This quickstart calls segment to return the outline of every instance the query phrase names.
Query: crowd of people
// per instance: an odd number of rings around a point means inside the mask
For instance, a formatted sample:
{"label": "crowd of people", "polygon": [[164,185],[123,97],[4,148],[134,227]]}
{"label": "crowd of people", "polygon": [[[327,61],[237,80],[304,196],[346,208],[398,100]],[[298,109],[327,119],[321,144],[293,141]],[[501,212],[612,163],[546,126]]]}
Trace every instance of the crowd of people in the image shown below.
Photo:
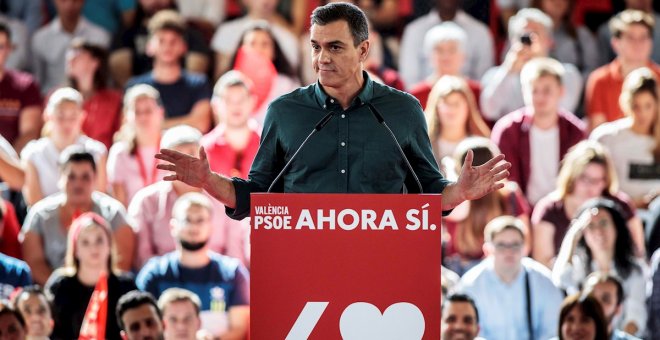
{"label": "crowd of people", "polygon": [[[228,177],[247,179],[261,143],[273,143],[277,137],[261,135],[270,104],[282,95],[317,81],[317,60],[310,57],[319,46],[310,41],[309,16],[316,7],[332,0],[0,0],[0,321],[0,336],[64,339],[87,338],[244,339],[249,327],[250,229],[245,206],[230,211],[206,191],[179,181],[168,181],[155,156],[163,148],[199,158],[201,149],[212,171]],[[578,0],[499,0],[475,3],[456,0],[345,0],[362,8],[369,22],[369,54],[361,63],[367,78],[411,95],[424,112],[428,136],[412,136],[418,141],[429,141],[438,168],[447,179],[455,181],[469,154],[475,167],[502,153],[512,165],[504,187],[476,200],[463,202],[442,218],[442,330],[443,338],[530,339],[655,339],[660,333],[660,11],[651,0],[600,1]],[[310,92],[309,104],[323,105],[328,96]],[[382,159],[384,150],[364,150],[364,158]],[[374,188],[390,188],[384,173]],[[278,114],[281,120],[299,111]],[[260,168],[272,168],[262,158]]]}

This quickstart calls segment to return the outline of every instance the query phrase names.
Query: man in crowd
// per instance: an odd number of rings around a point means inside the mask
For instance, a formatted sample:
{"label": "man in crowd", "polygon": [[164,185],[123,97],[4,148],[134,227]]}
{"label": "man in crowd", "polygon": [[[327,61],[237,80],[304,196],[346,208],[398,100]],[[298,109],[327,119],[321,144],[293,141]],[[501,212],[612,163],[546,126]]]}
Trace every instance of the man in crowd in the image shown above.
{"label": "man in crowd", "polygon": [[602,272],[594,272],[585,279],[583,290],[583,295],[593,295],[600,304],[607,322],[609,339],[614,340],[632,340],[639,339],[618,329],[616,325],[623,310],[624,294],[624,290],[621,281],[617,278],[609,274]]}
{"label": "man in crowd", "polygon": [[120,336],[125,340],[163,340],[163,326],[161,321],[162,315],[154,298],[150,293],[135,290],[127,293],[122,296],[117,303],[116,318],[121,330]]}
{"label": "man in crowd", "polygon": [[200,311],[201,307],[201,301],[197,295],[188,290],[179,288],[169,288],[164,291],[158,300],[158,306],[162,313],[164,332],[164,340],[197,340],[197,333],[201,327]]}
{"label": "man in crowd", "polygon": [[471,340],[476,339],[479,329],[479,315],[474,300],[468,296],[463,294],[453,294],[445,299],[442,306],[441,325],[441,338],[444,340],[456,340],[454,339]]}

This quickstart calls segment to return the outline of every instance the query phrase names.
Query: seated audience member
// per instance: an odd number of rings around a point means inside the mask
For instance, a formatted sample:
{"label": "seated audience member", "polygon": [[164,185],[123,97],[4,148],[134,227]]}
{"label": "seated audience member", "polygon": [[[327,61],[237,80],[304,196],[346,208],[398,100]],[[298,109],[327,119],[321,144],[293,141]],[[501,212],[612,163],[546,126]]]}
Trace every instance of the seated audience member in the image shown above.
{"label": "seated audience member", "polygon": [[116,318],[121,330],[121,335],[122,339],[129,340],[157,339],[163,339],[163,334],[162,315],[154,298],[151,293],[135,290],[122,295],[117,303],[116,314]]}
{"label": "seated audience member", "polygon": [[621,206],[627,226],[630,231],[635,247],[635,253],[641,256],[645,253],[644,234],[642,223],[640,218],[636,216],[634,206],[627,196],[618,190],[618,182],[613,162],[606,148],[597,142],[591,141],[582,141],[571,148],[565,156],[558,174],[556,189],[544,197],[536,204],[532,217],[533,235],[534,239],[533,258],[551,268],[563,240],[573,218],[581,205],[590,199],[604,197],[614,200]]}
{"label": "seated audience member", "polygon": [[108,32],[113,37],[120,33],[122,28],[127,27],[132,24],[135,17],[136,5],[137,0],[85,0],[82,13],[85,18],[99,26]]}
{"label": "seated audience member", "polygon": [[479,332],[479,314],[475,303],[473,299],[466,295],[460,294],[452,294],[445,299],[442,304],[441,323],[441,338],[444,340],[452,340],[457,339],[472,340],[476,339]]}
{"label": "seated audience member", "polygon": [[649,68],[641,68],[632,72],[627,76],[622,88],[619,103],[626,117],[600,126],[592,132],[590,138],[598,141],[608,148],[612,156],[619,180],[621,190],[630,196],[638,207],[645,208],[660,192],[660,99],[658,93],[660,75],[654,74]]}
{"label": "seated audience member", "polygon": [[[461,275],[482,260],[484,256],[484,230],[487,224],[497,216],[506,215],[515,216],[522,221],[525,228],[525,234],[529,235],[529,214],[531,210],[524,196],[515,182],[505,182],[505,187],[497,191],[490,193],[479,199],[463,203],[456,208],[443,221],[443,225],[449,236],[450,241],[443,251],[444,264]],[[469,150],[474,153],[473,165],[482,164],[500,153],[496,146],[486,138],[480,137],[473,137],[465,140],[459,144],[453,156],[454,165],[450,166],[448,173],[459,171]],[[525,245],[528,250],[531,245],[531,239],[525,238]],[[448,174],[448,178],[457,177]]]}
{"label": "seated audience member", "polygon": [[651,257],[651,280],[649,284],[649,294],[647,308],[649,317],[648,322],[648,334],[660,334],[660,250],[656,250]]}
{"label": "seated audience member", "polygon": [[[599,53],[601,57],[601,64],[609,63],[616,58],[617,53],[613,48],[611,41],[612,37],[614,36],[612,28],[608,23],[603,23],[597,30],[597,34],[599,42]],[[625,5],[625,10],[635,10],[643,12],[651,17],[655,23],[660,23],[660,14],[654,8],[654,0],[624,0],[617,3]],[[655,25],[652,32],[653,46],[651,57],[655,63],[660,63],[660,25]]]}
{"label": "seated audience member", "polygon": [[6,255],[0,252],[0,301],[7,300],[9,298],[16,288],[27,286],[32,283],[31,271],[26,262],[17,259]]}
{"label": "seated audience member", "polygon": [[9,306],[0,304],[0,336],[4,339],[11,339],[13,340],[26,339],[26,324],[25,320],[19,312],[15,309]]}
{"label": "seated audience member", "polygon": [[164,340],[194,340],[198,339],[197,334],[201,327],[200,311],[201,307],[201,302],[198,296],[194,293],[188,290],[179,288],[168,288],[163,292],[158,300],[158,306],[162,314],[162,321],[164,332]]}
{"label": "seated audience member", "polygon": [[[188,185],[180,181],[166,181],[162,180],[137,191],[128,208],[128,213],[134,224],[137,240],[135,264],[135,268],[141,268],[152,256],[159,256],[175,250],[175,241],[170,232],[169,227],[172,216],[172,208],[179,197],[190,192],[200,192],[210,198],[212,197],[200,189]],[[217,200],[211,199],[213,209],[212,224],[215,230],[209,241],[209,248],[214,251],[226,255],[239,258],[245,262],[244,240],[249,229],[245,224],[237,223],[226,223],[229,219],[224,212],[224,206]],[[160,145],[161,148],[173,149],[186,154],[197,156],[200,148],[199,144],[202,136],[198,130],[188,126],[179,126],[167,130],[162,137]]]}
{"label": "seated audience member", "polygon": [[9,17],[19,20],[25,23],[28,29],[28,32],[30,36],[43,24],[42,0],[9,0],[4,2],[6,5],[3,12]]}
{"label": "seated audience member", "polygon": [[581,25],[577,26],[573,22],[572,17],[576,6],[576,2],[572,0],[531,0],[531,7],[540,9],[552,19],[553,23],[553,45],[549,53],[549,56],[563,63],[575,65],[581,72],[585,78],[592,71],[600,65],[600,58],[598,54],[598,43],[592,32],[586,27]]}
{"label": "seated audience member", "polygon": [[202,328],[221,338],[242,338],[246,335],[249,315],[249,275],[246,268],[237,259],[218,254],[209,249],[208,242],[213,231],[211,221],[213,210],[210,197],[199,193],[189,193],[178,198],[172,210],[171,233],[176,242],[176,250],[159,257],[152,258],[141,270],[137,277],[136,283],[140,289],[151,293],[155,296],[160,296],[166,288],[177,287],[187,289],[197,294],[202,302],[201,310]]}
{"label": "seated audience member", "polygon": [[[109,59],[109,64],[114,82],[120,87],[124,87],[130,76],[143,74],[152,70],[153,56],[148,49],[149,32],[148,23],[155,14],[162,10],[177,10],[176,5],[173,0],[161,0],[157,1],[147,0],[138,0],[135,18],[132,24],[121,33],[116,41]],[[206,74],[210,68],[211,52],[201,32],[192,27],[186,25],[184,32],[184,39],[188,47],[182,59],[185,71]],[[189,3],[196,1],[185,1]]]}
{"label": "seated audience member", "polygon": [[255,97],[252,91],[252,83],[237,71],[229,71],[219,79],[215,86],[211,103],[218,125],[210,132],[202,137],[200,144],[204,147],[211,170],[229,177],[236,177],[247,178],[253,160],[259,147],[261,128],[251,115],[255,107]]}
{"label": "seated audience member", "polygon": [[10,202],[0,198],[0,253],[19,259],[22,258],[21,246],[18,239],[21,227],[19,223],[13,206]]}
{"label": "seated audience member", "polygon": [[460,9],[460,1],[454,0],[434,0],[435,8],[425,15],[411,22],[405,26],[401,40],[399,63],[399,72],[404,82],[409,88],[413,85],[425,80],[433,71],[426,52],[423,48],[425,36],[430,29],[443,22],[451,21],[455,23],[465,31],[467,38],[465,49],[467,59],[460,73],[472,79],[480,79],[484,74],[494,63],[494,44],[492,36],[487,26]]}
{"label": "seated audience member", "polygon": [[0,9],[0,24],[7,27],[12,32],[9,40],[11,43],[11,50],[7,49],[7,52],[11,52],[4,62],[6,62],[5,67],[16,70],[21,70],[25,71],[29,69],[31,59],[29,54],[30,42],[30,36],[27,27],[23,21],[6,16],[4,12]]}
{"label": "seated audience member", "polygon": [[[536,58],[548,58],[553,42],[552,38],[553,26],[552,19],[538,9],[528,8],[519,11],[509,22],[509,49],[502,64],[488,70],[481,80],[482,89],[480,103],[484,116],[491,121],[496,121],[503,116],[529,103],[525,102],[526,96],[523,81],[522,70],[529,61]],[[563,69],[560,80],[565,88],[557,99],[555,105],[571,112],[575,112],[580,101],[583,81],[579,71],[573,64],[563,63]]]}
{"label": "seated audience member", "polygon": [[107,31],[85,19],[81,14],[84,0],[54,0],[57,11],[57,16],[33,35],[31,48],[32,58],[32,69],[41,86],[42,93],[47,93],[57,86],[65,82],[66,52],[73,38],[80,37],[91,43],[107,48],[110,46],[111,38]]}
{"label": "seated audience member", "polygon": [[99,167],[96,178],[95,187],[100,191],[106,191],[106,168],[107,150],[103,144],[84,135],[81,130],[85,114],[82,107],[83,103],[83,97],[79,92],[71,88],[62,88],[57,90],[50,96],[44,115],[47,122],[47,135],[37,140],[29,142],[21,153],[21,158],[25,172],[25,183],[23,189],[23,194],[27,203],[31,206],[43,198],[62,191],[57,182],[61,175],[58,161],[61,151],[72,145],[79,145],[94,156],[94,161]]}
{"label": "seated audience member", "polygon": [[436,161],[441,165],[441,160],[445,157],[453,155],[457,145],[466,138],[474,136],[490,137],[490,130],[480,115],[475,98],[466,81],[460,77],[447,75],[441,78],[435,84],[430,94],[425,113],[429,136]]}
{"label": "seated audience member", "polygon": [[[410,87],[410,93],[419,100],[423,108],[426,108],[430,92],[435,84],[444,76],[450,76],[461,77],[461,70],[466,58],[467,35],[461,27],[452,22],[444,22],[432,28],[426,33],[423,46],[433,70],[433,72],[422,81]],[[478,104],[480,89],[480,84],[476,81],[465,78],[465,82],[473,94],[476,107]]]}
{"label": "seated audience member", "polygon": [[63,265],[66,251],[68,247],[66,243],[69,226],[74,219],[82,213],[92,211],[102,216],[112,226],[113,236],[117,243],[118,256],[118,267],[123,270],[129,270],[133,255],[135,239],[133,232],[126,219],[126,213],[121,203],[109,196],[94,190],[94,184],[96,180],[96,165],[91,154],[77,147],[70,147],[61,154],[61,175],[59,179],[63,189],[61,193],[48,197],[34,205],[29,211],[22,229],[24,258],[32,269],[35,282],[43,285],[54,270]]}
{"label": "seated audience member", "polygon": [[587,80],[585,91],[585,105],[590,131],[605,122],[610,122],[625,116],[619,100],[625,78],[634,70],[641,67],[649,67],[656,76],[660,76],[660,67],[650,59],[653,42],[653,32],[655,24],[652,16],[638,10],[625,10],[609,20],[609,26],[612,33],[611,44],[616,54],[616,58],[611,62],[593,71]]}
{"label": "seated audience member", "polygon": [[624,300],[623,287],[619,279],[612,275],[602,272],[594,272],[585,279],[583,290],[583,295],[592,295],[600,304],[608,326],[608,339],[617,340],[632,340],[639,339],[620,330],[615,324],[618,318],[621,313]]}
{"label": "seated audience member", "polygon": [[83,133],[89,137],[103,143],[109,149],[112,145],[113,137],[120,127],[121,121],[121,107],[122,95],[117,91],[108,87],[107,53],[105,49],[76,38],[72,43],[67,53],[67,73],[69,85],[81,93],[84,99],[83,106],[85,117],[82,127]]}
{"label": "seated audience member", "polygon": [[560,102],[563,94],[569,90],[565,85],[565,69],[561,63],[549,58],[539,58],[527,62],[523,68],[520,77],[526,106],[505,116],[496,123],[490,136],[511,164],[509,179],[518,183],[530,203],[535,204],[539,199],[553,190],[560,163],[568,149],[584,138],[584,124],[576,116],[562,108]]}
{"label": "seated audience member", "polygon": [[112,188],[112,196],[127,206],[137,191],[162,179],[164,173],[156,168],[157,161],[154,157],[158,150],[161,137],[161,129],[164,119],[164,112],[159,92],[150,85],[140,84],[129,89],[125,95],[124,104],[125,120],[117,140],[110,149],[107,164],[108,181]]}
{"label": "seated audience member", "polygon": [[288,62],[294,70],[298,69],[300,62],[300,49],[297,38],[288,30],[277,22],[279,17],[276,11],[279,0],[249,0],[244,2],[247,12],[244,16],[221,24],[215,32],[211,41],[211,46],[216,55],[215,68],[215,76],[218,77],[230,68],[231,57],[241,45],[241,38],[244,34],[256,21],[263,20],[267,21],[271,26],[272,33],[281,49]]}
{"label": "seated audience member", "polygon": [[184,38],[185,26],[184,22],[176,12],[169,10],[157,13],[149,22],[149,29],[150,35],[147,49],[154,56],[153,71],[131,78],[126,85],[127,89],[138,84],[149,84],[158,90],[162,98],[166,119],[163,127],[167,128],[181,124],[187,124],[205,132],[209,129],[211,116],[209,100],[211,91],[206,76],[202,74],[191,73],[184,70],[180,63],[187,50],[186,42]]}
{"label": "seated audience member", "polygon": [[580,293],[567,296],[563,301],[559,315],[559,322],[558,326],[559,336],[550,340],[604,340],[609,339],[607,335],[607,322],[602,309],[597,299],[591,296],[582,296]]}
{"label": "seated audience member", "polygon": [[[57,270],[50,276],[45,288],[54,308],[55,326],[53,332],[53,338],[62,339],[75,339],[82,337],[96,336],[103,339],[120,339],[120,330],[115,318],[109,317],[107,311],[112,311],[116,309],[117,302],[122,295],[137,288],[131,275],[117,270],[113,257],[115,247],[110,225],[98,214],[91,212],[80,215],[72,223],[67,238],[67,249],[64,267]],[[92,306],[96,305],[100,310],[96,311],[87,305]],[[101,328],[101,333],[97,333],[96,327]],[[106,320],[101,320],[104,315]],[[97,320],[96,312],[99,316]]]}
{"label": "seated audience member", "polygon": [[553,267],[553,280],[557,286],[565,290],[570,294],[576,292],[590,273],[597,271],[602,271],[620,277],[624,288],[624,293],[628,297],[624,303],[623,312],[622,330],[632,335],[643,334],[646,325],[647,313],[645,306],[646,276],[647,266],[643,259],[634,256],[634,248],[630,233],[626,225],[620,206],[612,200],[604,198],[597,198],[583,204],[566,234]]}
{"label": "seated audience member", "polygon": [[[260,89],[262,91],[255,93],[258,101],[253,113],[259,122],[263,123],[267,109],[271,102],[280,96],[292,91],[300,86],[296,71],[287,60],[274,34],[271,26],[266,21],[256,21],[249,27],[245,29],[243,34],[240,38],[237,52],[232,56],[230,68],[240,71],[250,77],[256,72],[251,68],[256,67],[253,63],[275,72],[273,79],[263,79],[257,74],[252,80],[255,90]],[[265,69],[257,71],[259,74],[268,73]],[[241,59],[244,59],[241,66]]]}
{"label": "seated audience member", "polygon": [[539,263],[529,258],[524,258],[525,248],[525,227],[522,221],[511,216],[501,216],[490,221],[486,227],[484,248],[487,258],[463,276],[456,290],[473,298],[480,313],[480,335],[487,339],[547,339],[556,335],[559,307],[562,300],[562,292],[552,284],[549,270]]}
{"label": "seated audience member", "polygon": [[31,140],[38,138],[42,126],[41,109],[41,98],[38,85],[33,76],[29,74],[8,68],[8,59],[12,54],[13,46],[11,37],[13,33],[5,23],[0,22],[0,113],[0,137],[4,137],[14,148],[16,152],[20,153],[24,146]]}
{"label": "seated audience member", "polygon": [[12,303],[14,307],[22,316],[26,322],[26,339],[30,340],[49,339],[54,327],[54,321],[51,306],[45,294],[39,285],[31,285],[22,288],[18,292],[12,299]]}

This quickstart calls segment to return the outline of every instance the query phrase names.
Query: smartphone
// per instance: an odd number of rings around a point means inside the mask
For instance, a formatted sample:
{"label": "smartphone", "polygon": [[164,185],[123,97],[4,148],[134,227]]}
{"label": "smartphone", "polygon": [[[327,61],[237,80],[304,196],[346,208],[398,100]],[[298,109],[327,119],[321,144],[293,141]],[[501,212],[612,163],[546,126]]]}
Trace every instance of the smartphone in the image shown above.
{"label": "smartphone", "polygon": [[520,40],[521,44],[528,46],[530,46],[532,43],[532,41],[530,33],[523,33],[525,34],[521,35]]}

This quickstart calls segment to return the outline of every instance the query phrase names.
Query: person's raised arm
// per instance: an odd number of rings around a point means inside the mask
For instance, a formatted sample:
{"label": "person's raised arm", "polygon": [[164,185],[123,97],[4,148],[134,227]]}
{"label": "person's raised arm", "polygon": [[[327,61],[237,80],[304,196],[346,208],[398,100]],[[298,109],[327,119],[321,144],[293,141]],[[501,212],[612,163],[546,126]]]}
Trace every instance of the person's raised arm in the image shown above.
{"label": "person's raised arm", "polygon": [[236,193],[231,179],[211,171],[204,148],[200,147],[199,154],[199,158],[194,157],[174,150],[162,149],[155,157],[161,160],[168,162],[168,164],[158,164],[156,168],[172,172],[174,173],[164,177],[164,180],[171,181],[179,180],[189,185],[203,189],[227,207],[232,208],[236,208]]}

